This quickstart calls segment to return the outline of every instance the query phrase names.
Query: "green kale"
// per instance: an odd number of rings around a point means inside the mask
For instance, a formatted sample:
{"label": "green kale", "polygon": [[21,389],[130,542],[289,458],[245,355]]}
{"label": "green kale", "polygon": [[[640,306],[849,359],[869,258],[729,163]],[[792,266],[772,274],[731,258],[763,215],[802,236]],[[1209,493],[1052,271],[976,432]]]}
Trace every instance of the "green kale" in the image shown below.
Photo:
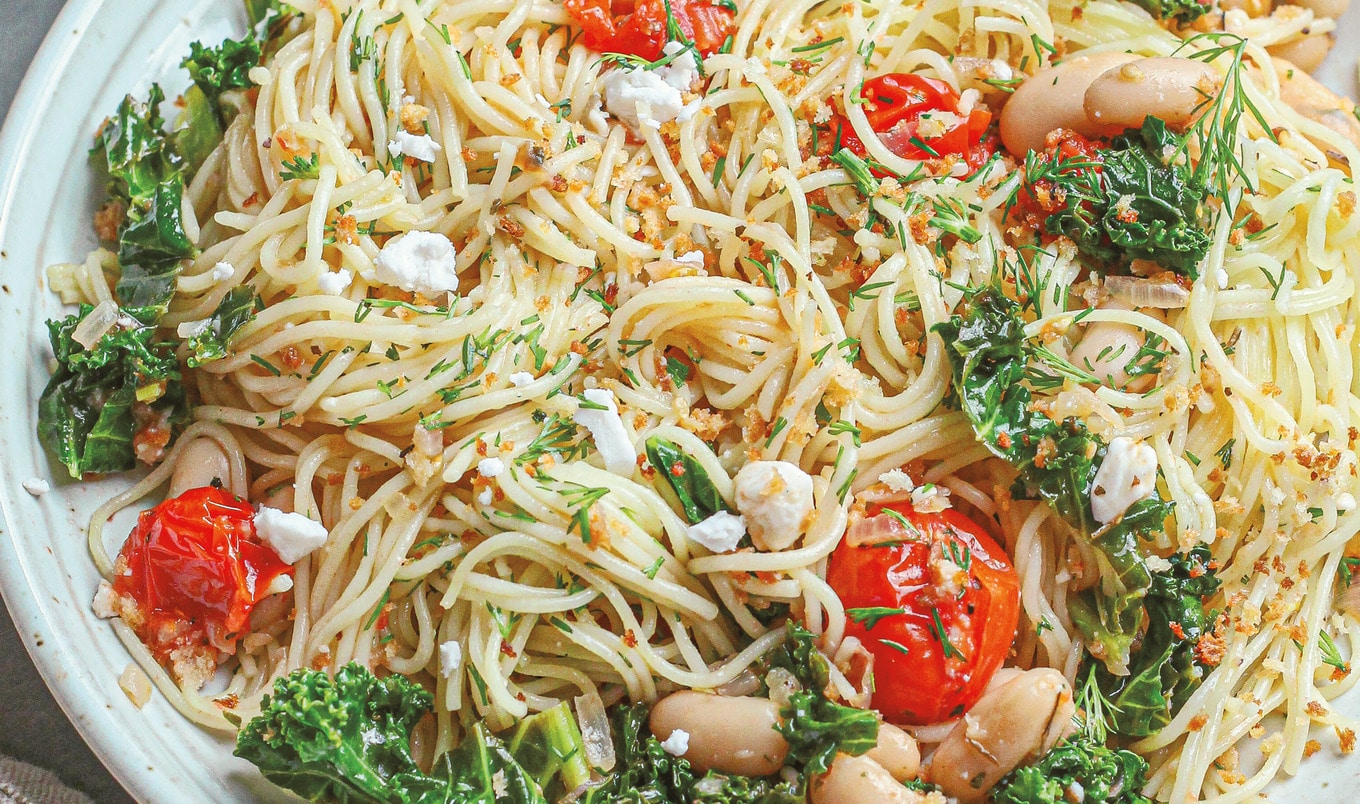
{"label": "green kale", "polygon": [[224,127],[229,121],[220,109],[223,94],[230,91],[248,89],[253,85],[248,76],[250,70],[260,64],[261,52],[260,45],[253,35],[249,34],[241,40],[226,40],[216,48],[208,47],[197,41],[191,44],[190,54],[181,64],[188,72],[193,83],[218,110],[219,121]]}
{"label": "green kale", "polygon": [[[1166,723],[1162,716],[1180,705],[1202,676],[1192,649],[1168,652],[1162,631],[1144,627],[1164,618],[1168,635],[1175,620],[1166,608],[1175,603],[1174,617],[1190,620],[1190,627],[1202,628],[1205,616],[1200,598],[1174,594],[1177,584],[1166,584],[1150,571],[1139,544],[1162,532],[1173,505],[1157,494],[1130,507],[1120,519],[1103,526],[1095,521],[1089,505],[1095,477],[1105,457],[1106,444],[1079,420],[1055,421],[1036,408],[1023,380],[1034,349],[1025,337],[1019,305],[992,287],[972,292],[957,315],[937,327],[945,342],[952,364],[954,394],[981,441],[1018,470],[1014,495],[1047,501],[1066,522],[1097,548],[1104,582],[1068,601],[1073,618],[1094,657],[1100,660],[1113,695],[1126,701],[1130,711],[1114,721],[1120,733],[1150,733]],[[1201,578],[1193,587],[1196,592],[1210,583]]]}
{"label": "green kale", "polygon": [[1170,20],[1181,26],[1189,25],[1211,10],[1213,6],[1208,2],[1200,2],[1200,0],[1133,0],[1136,4],[1148,11],[1155,18],[1161,20]]}
{"label": "green kale", "polygon": [[123,101],[114,117],[107,121],[98,138],[93,154],[102,160],[110,178],[110,194],[126,206],[126,221],[119,234],[119,262],[122,273],[116,289],[120,304],[130,310],[150,309],[153,318],[159,318],[173,295],[181,261],[197,253],[183,228],[182,209],[185,164],[173,142],[168,138],[158,108],[165,98],[159,86],[153,86],[145,105],[129,96]]}
{"label": "green kale", "polygon": [[645,703],[616,707],[611,717],[616,760],[613,772],[604,779],[603,783],[588,790],[581,800],[582,804],[668,804],[672,802],[688,801],[695,784],[695,775],[688,761],[668,754],[656,738],[651,735],[647,726],[649,708]]}
{"label": "green kale", "polygon": [[1136,754],[1125,750],[1113,750],[1085,735],[1078,734],[1071,737],[1048,752],[1035,764],[1019,768],[1006,775],[991,791],[991,801],[995,804],[1151,804],[1150,800],[1141,794],[1148,768],[1147,762]]}
{"label": "green kale", "polygon": [[[1196,651],[1200,638],[1211,630],[1213,618],[1204,610],[1204,599],[1214,594],[1219,585],[1208,548],[1197,545],[1187,553],[1171,555],[1169,568],[1154,574],[1145,599],[1146,623],[1140,642],[1132,657],[1128,675],[1115,675],[1099,664],[1093,667],[1096,684],[1108,703],[1110,728],[1117,733],[1130,736],[1148,736],[1166,726],[1202,680],[1205,672]],[[1079,622],[1090,615],[1082,608],[1072,607],[1073,619]]]}
{"label": "green kale", "polygon": [[711,771],[695,783],[688,801],[698,804],[805,804],[807,799],[802,776],[787,781],[737,776],[728,776]]}
{"label": "green kale", "polygon": [[1207,189],[1202,178],[1192,170],[1187,159],[1177,157],[1184,139],[1168,131],[1161,120],[1149,116],[1140,129],[1132,129],[1117,137],[1094,158],[1030,152],[1026,160],[1026,185],[1045,184],[1057,208],[1042,220],[1045,232],[1073,239],[1080,253],[1104,266],[1123,269],[1134,259],[1151,260],[1174,272],[1194,279],[1211,243],[1205,227]]}
{"label": "green kale", "polygon": [[43,445],[65,466],[72,477],[128,470],[137,463],[133,440],[139,428],[133,405],[143,402],[157,418],[166,417],[166,426],[177,427],[187,414],[179,367],[170,345],[154,341],[155,328],[132,319],[116,324],[88,350],[71,337],[80,321],[89,316],[93,308],[84,304],[78,314],[48,322],[49,337],[58,366],[39,399],[38,434]]}
{"label": "green kale", "polygon": [[189,352],[186,362],[189,367],[195,367],[226,357],[229,342],[239,329],[255,317],[256,296],[252,287],[242,286],[232,289],[225,295],[213,315],[203,323],[201,331],[188,337],[187,341]]}
{"label": "green kale", "polygon": [[674,443],[657,436],[648,439],[645,446],[648,460],[659,476],[664,477],[680,502],[686,519],[692,524],[697,523],[720,511],[728,510],[719,492],[699,462],[684,452]]}
{"label": "green kale", "polygon": [[771,654],[770,666],[787,670],[799,681],[802,689],[790,696],[788,702],[781,710],[782,722],[777,728],[789,744],[788,763],[811,775],[825,772],[838,752],[858,757],[876,746],[879,724],[875,712],[837,704],[829,700],[825,693],[830,678],[828,661],[816,647],[814,635],[796,623],[787,624],[787,640]]}
{"label": "green kale", "polygon": [[493,736],[482,723],[474,724],[456,749],[439,757],[428,775],[421,770],[410,753],[410,735],[417,722],[429,711],[433,696],[416,684],[397,674],[380,680],[361,665],[350,663],[332,676],[305,668],[277,680],[272,695],[264,696],[260,714],[238,733],[235,754],[254,763],[267,779],[311,801],[374,802],[413,804],[548,804],[544,790],[574,790],[589,777],[580,733],[565,704],[525,719],[511,735]]}

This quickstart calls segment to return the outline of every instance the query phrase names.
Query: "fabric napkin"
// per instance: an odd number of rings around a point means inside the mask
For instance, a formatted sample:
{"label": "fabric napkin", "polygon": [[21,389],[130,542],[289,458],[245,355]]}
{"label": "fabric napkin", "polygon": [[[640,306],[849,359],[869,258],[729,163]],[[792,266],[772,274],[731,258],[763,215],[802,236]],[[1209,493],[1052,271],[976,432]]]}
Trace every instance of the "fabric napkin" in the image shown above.
{"label": "fabric napkin", "polygon": [[90,798],[66,786],[49,771],[7,756],[0,755],[0,804],[94,804]]}

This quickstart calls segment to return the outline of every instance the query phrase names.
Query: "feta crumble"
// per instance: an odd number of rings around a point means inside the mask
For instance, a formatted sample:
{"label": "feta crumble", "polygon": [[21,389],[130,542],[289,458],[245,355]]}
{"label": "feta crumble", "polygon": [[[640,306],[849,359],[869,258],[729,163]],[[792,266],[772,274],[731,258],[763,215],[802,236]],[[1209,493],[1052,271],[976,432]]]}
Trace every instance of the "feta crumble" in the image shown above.
{"label": "feta crumble", "polygon": [[881,474],[877,480],[886,485],[890,491],[898,493],[908,493],[913,491],[915,487],[914,482],[908,474],[901,469],[893,469]]}
{"label": "feta crumble", "polygon": [[674,729],[667,738],[659,743],[665,752],[673,756],[682,756],[688,751],[690,736],[687,731],[680,729]]}
{"label": "feta crumble", "polygon": [[533,382],[536,378],[532,373],[525,371],[521,371],[510,374],[508,379],[512,386],[517,387],[523,387]]}
{"label": "feta crumble", "polygon": [[688,527],[687,535],[692,540],[716,553],[730,552],[735,549],[746,531],[746,523],[744,517],[724,511],[719,511],[711,516]]}
{"label": "feta crumble", "polygon": [[224,261],[219,261],[214,267],[211,276],[214,282],[223,282],[232,278],[235,273],[235,268],[230,264]]}
{"label": "feta crumble", "polygon": [[410,292],[417,292],[429,296],[443,292],[455,292],[458,286],[456,252],[452,243],[443,234],[421,231],[411,231],[387,241],[375,260],[376,276],[380,282]]}
{"label": "feta crumble", "polygon": [[489,485],[477,495],[477,501],[484,506],[490,506],[494,501],[494,491]]}
{"label": "feta crumble", "polygon": [[439,644],[439,669],[442,676],[446,678],[454,674],[462,662],[462,646],[457,640],[451,640]]}
{"label": "feta crumble", "polygon": [[802,534],[805,522],[813,511],[813,485],[811,477],[794,464],[783,461],[755,461],[744,465],[735,478],[735,500],[738,511],[743,515],[754,542],[761,550],[781,550],[795,543]]}
{"label": "feta crumble", "polygon": [[583,391],[585,400],[604,409],[582,406],[573,414],[573,421],[589,430],[597,449],[604,461],[606,470],[627,477],[632,475],[636,467],[637,452],[619,414],[614,395],[611,391],[596,388]]}
{"label": "feta crumble", "polygon": [[480,476],[488,478],[493,478],[503,473],[505,469],[505,465],[502,459],[498,457],[490,457],[479,460],[477,469]]}
{"label": "feta crumble", "polygon": [[284,511],[266,506],[261,506],[256,514],[254,522],[257,533],[285,563],[294,564],[325,544],[329,534],[324,525],[300,513]]}
{"label": "feta crumble", "polygon": [[38,477],[34,477],[23,481],[22,486],[26,492],[35,497],[40,497],[49,491],[51,487],[48,481]]}
{"label": "feta crumble", "polygon": [[1132,505],[1151,496],[1155,490],[1157,459],[1154,448],[1142,441],[1120,436],[1110,442],[1106,455],[1094,479],[1091,503],[1092,514],[1099,523],[1106,524],[1119,518]]}
{"label": "feta crumble", "polygon": [[[687,50],[667,64],[653,69],[615,67],[601,77],[605,107],[610,114],[622,120],[634,131],[640,131],[643,125],[659,130],[662,123],[688,118],[696,109],[687,109],[682,94],[691,88],[699,78],[698,66],[692,50]],[[665,56],[671,56],[687,47],[676,42],[668,42],[663,49]],[[639,104],[646,104],[644,111]]]}
{"label": "feta crumble", "polygon": [[388,143],[388,151],[395,156],[407,156],[420,161],[431,163],[435,161],[438,153],[443,148],[427,134],[417,135],[402,130],[397,132],[394,139]]}
{"label": "feta crumble", "polygon": [[322,273],[317,280],[319,289],[326,295],[338,296],[351,286],[353,279],[353,273],[347,269],[341,269],[335,272],[327,271]]}

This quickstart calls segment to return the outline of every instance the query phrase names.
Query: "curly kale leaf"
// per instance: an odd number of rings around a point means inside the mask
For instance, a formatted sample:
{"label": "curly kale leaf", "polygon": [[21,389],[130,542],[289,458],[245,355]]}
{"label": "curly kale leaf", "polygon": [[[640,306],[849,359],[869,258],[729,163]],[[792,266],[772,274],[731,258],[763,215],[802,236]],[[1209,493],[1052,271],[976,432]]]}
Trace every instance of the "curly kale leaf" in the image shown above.
{"label": "curly kale leaf", "polygon": [[255,317],[257,297],[252,287],[241,286],[232,289],[224,297],[211,317],[201,322],[199,331],[187,337],[189,354],[185,361],[189,367],[196,367],[225,357],[231,340],[240,329]]}
{"label": "curly kale leaf", "polygon": [[876,745],[879,725],[876,714],[871,711],[837,704],[827,698],[825,692],[829,679],[829,663],[815,645],[815,635],[791,621],[787,626],[786,642],[771,655],[771,666],[786,669],[800,682],[802,689],[791,696],[781,711],[782,722],[777,728],[789,744],[788,763],[811,775],[826,772],[838,752],[856,756],[866,753]]}
{"label": "curly kale leaf", "polygon": [[577,788],[590,777],[579,730],[565,703],[527,718],[509,735],[492,735],[481,722],[473,725],[457,748],[437,759],[430,773],[424,773],[410,755],[410,732],[431,707],[432,695],[400,675],[379,679],[366,668],[351,662],[332,676],[305,668],[277,680],[272,694],[264,697],[260,714],[238,733],[235,754],[254,763],[267,779],[312,801],[365,802],[415,804],[548,804],[544,789],[558,794]]}
{"label": "curly kale leaf", "polygon": [[[1196,650],[1199,641],[1212,627],[1212,617],[1204,610],[1204,600],[1215,593],[1219,585],[1208,548],[1198,545],[1187,553],[1171,555],[1169,569],[1155,573],[1145,599],[1146,627],[1132,656],[1128,675],[1114,675],[1098,664],[1094,669],[1097,686],[1106,700],[1111,730],[1129,736],[1148,736],[1165,727],[1203,679],[1205,670]],[[1080,616],[1074,609],[1074,620]]]}
{"label": "curly kale leaf", "polygon": [[83,304],[78,314],[48,322],[49,337],[58,366],[39,399],[38,434],[43,445],[65,466],[72,477],[128,470],[136,464],[134,440],[138,427],[133,405],[144,402],[158,419],[164,413],[168,426],[177,427],[186,416],[186,406],[178,364],[169,345],[155,341],[155,328],[132,319],[116,324],[88,350],[71,338],[77,326],[94,308]]}
{"label": "curly kale leaf", "polygon": [[[1103,527],[1093,519],[1090,504],[1093,482],[1106,453],[1106,443],[1078,420],[1055,421],[1036,408],[1023,378],[1034,351],[1025,336],[1019,305],[992,287],[973,292],[956,315],[938,327],[951,358],[954,393],[981,441],[1018,470],[1016,494],[1046,500],[1066,522],[1098,548],[1104,583],[1068,601],[1072,615],[1093,656],[1098,659],[1115,706],[1127,710],[1113,720],[1117,732],[1146,735],[1162,727],[1203,675],[1191,646],[1179,652],[1168,647],[1176,625],[1197,640],[1206,619],[1200,596],[1180,593],[1180,586],[1150,572],[1139,544],[1162,532],[1173,505],[1156,494],[1130,507],[1121,518]],[[1205,560],[1193,553],[1180,560],[1204,567]],[[1205,588],[1208,583],[1198,574],[1194,592]]]}
{"label": "curly kale leaf", "polygon": [[674,443],[660,437],[652,437],[647,440],[645,447],[649,462],[667,482],[680,502],[685,517],[691,524],[699,522],[720,511],[726,511],[727,507],[721,495],[699,462],[684,452]]}
{"label": "curly kale leaf", "polygon": [[1211,238],[1205,228],[1207,188],[1185,159],[1175,159],[1183,139],[1167,130],[1163,121],[1149,116],[1142,126],[1114,138],[1108,148],[1101,149],[1094,158],[1030,153],[1025,166],[1026,183],[1032,187],[1040,183],[1049,184],[1048,194],[1060,207],[1044,218],[1043,227],[1048,234],[1070,237],[1083,255],[1105,266],[1123,268],[1136,259],[1154,261],[1167,269],[1194,279],[1198,277],[1198,266],[1208,252]]}
{"label": "curly kale leaf", "polygon": [[802,776],[788,781],[738,776],[729,776],[710,771],[707,775],[697,781],[688,800],[694,804],[804,804],[807,800]]}
{"label": "curly kale leaf", "polygon": [[[216,48],[206,46],[199,42],[191,44],[190,54],[180,65],[187,69],[194,84],[214,106],[219,106],[224,93],[234,90],[247,89],[253,85],[247,74],[254,67],[259,65],[261,54],[260,44],[252,34],[240,40],[226,40]],[[219,121],[224,126],[229,122],[219,109]]]}
{"label": "curly kale leaf", "polygon": [[1148,768],[1147,761],[1130,751],[1110,749],[1084,735],[1074,735],[1048,752],[1035,764],[1019,768],[1001,779],[991,793],[991,801],[995,804],[1151,804],[1150,800],[1141,794]]}
{"label": "curly kale leaf", "polygon": [[93,153],[103,161],[110,178],[110,196],[126,205],[126,220],[119,233],[119,262],[122,273],[115,292],[124,308],[153,308],[159,318],[173,294],[181,260],[194,256],[196,250],[184,230],[182,215],[185,163],[167,135],[158,108],[165,98],[159,86],[152,87],[147,103],[141,104],[130,96],[121,103],[114,117],[107,121],[98,138]]}

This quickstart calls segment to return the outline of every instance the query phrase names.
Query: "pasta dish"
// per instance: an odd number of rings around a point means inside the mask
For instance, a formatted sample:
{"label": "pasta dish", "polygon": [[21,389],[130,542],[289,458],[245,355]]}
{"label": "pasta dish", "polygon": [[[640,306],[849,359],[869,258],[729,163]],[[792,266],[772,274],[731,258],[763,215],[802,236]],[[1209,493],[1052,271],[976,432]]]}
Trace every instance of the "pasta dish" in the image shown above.
{"label": "pasta dish", "polygon": [[[92,600],[135,659],[120,682],[139,706],[156,690],[197,725],[228,734],[268,779],[309,799],[330,801],[1245,802],[1320,753],[1351,754],[1356,726],[1329,703],[1354,685],[1349,656],[1360,630],[1357,451],[1360,423],[1354,266],[1360,264],[1355,105],[1314,81],[1344,2],[1276,6],[1241,0],[857,0],[249,0],[243,38],[192,46],[185,92],[129,96],[97,132],[92,160],[110,186],[93,224],[105,247],[46,276],[73,314],[49,323],[54,372],[39,404],[39,437],[74,479],[130,471],[131,485],[93,514],[88,545],[103,580]],[[104,527],[115,511],[141,511],[130,535]]]}

